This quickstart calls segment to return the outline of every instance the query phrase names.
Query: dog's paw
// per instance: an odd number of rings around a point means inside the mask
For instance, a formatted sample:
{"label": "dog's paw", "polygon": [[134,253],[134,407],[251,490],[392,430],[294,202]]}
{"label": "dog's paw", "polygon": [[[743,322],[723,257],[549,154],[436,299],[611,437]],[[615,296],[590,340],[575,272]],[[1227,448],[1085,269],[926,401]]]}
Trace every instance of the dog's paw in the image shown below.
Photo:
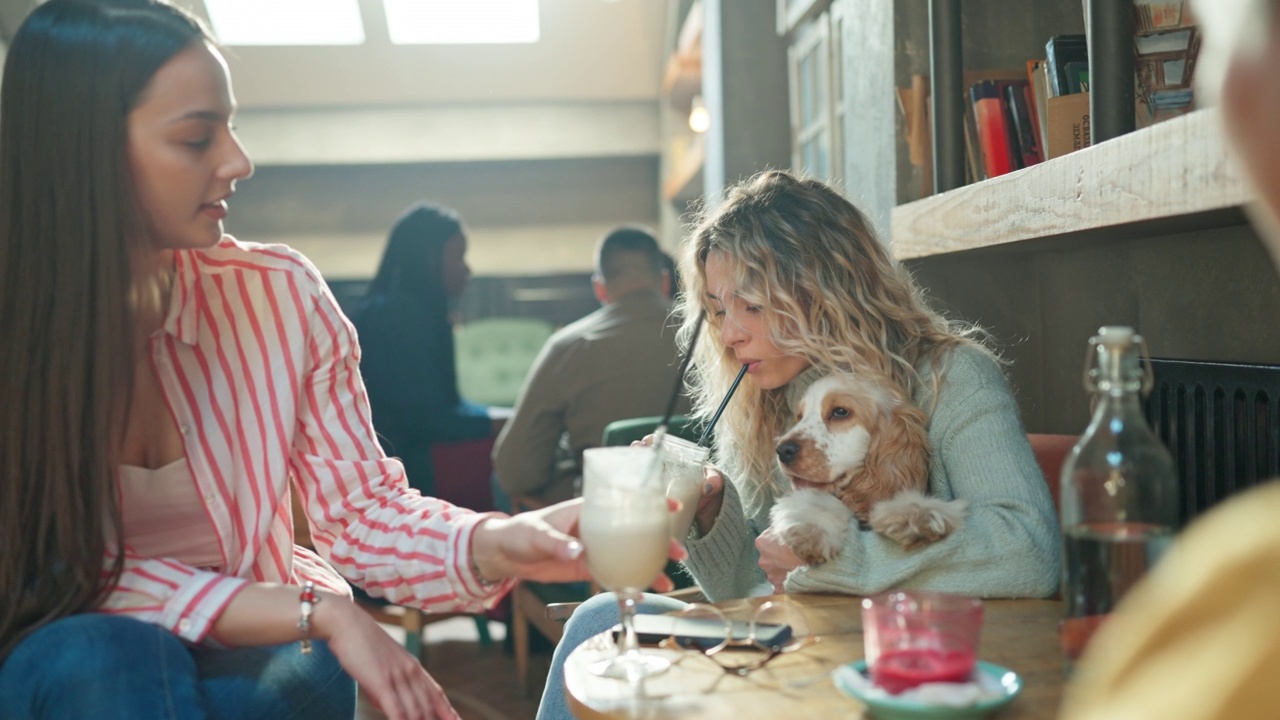
{"label": "dog's paw", "polygon": [[798,558],[806,565],[815,565],[824,563],[838,555],[843,546],[843,537],[833,537],[819,526],[810,524],[793,525],[779,533],[780,537]]}
{"label": "dog's paw", "polygon": [[945,501],[924,495],[916,491],[903,491],[893,498],[876,504],[870,514],[870,525],[877,532],[899,543],[906,549],[911,550],[937,542],[963,527],[965,510],[968,504],[966,500]]}
{"label": "dog's paw", "polygon": [[780,499],[770,511],[771,526],[782,540],[800,560],[809,565],[824,563],[838,555],[846,544],[849,522],[854,515],[838,499],[824,492],[806,489],[797,491]]}

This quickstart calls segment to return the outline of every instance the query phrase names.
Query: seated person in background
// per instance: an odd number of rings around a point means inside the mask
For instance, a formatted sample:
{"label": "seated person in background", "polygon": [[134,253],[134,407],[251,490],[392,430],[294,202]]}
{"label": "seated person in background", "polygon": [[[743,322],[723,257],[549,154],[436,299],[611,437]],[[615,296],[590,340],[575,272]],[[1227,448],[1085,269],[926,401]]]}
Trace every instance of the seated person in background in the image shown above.
{"label": "seated person in background", "polygon": [[376,432],[383,438],[388,453],[403,460],[411,487],[430,495],[434,488],[431,447],[435,443],[483,438],[494,434],[501,423],[487,408],[461,399],[458,388],[450,303],[460,297],[471,274],[465,260],[467,238],[459,216],[448,208],[423,203],[410,208],[394,225],[380,264],[362,305],[354,318],[362,350],[360,368],[366,384]]}
{"label": "seated person in background", "polygon": [[[1168,720],[1236,720],[1280,717],[1280,684],[1276,680],[1280,657],[1280,483],[1272,482],[1217,506],[1186,529],[1147,578],[1137,585],[1093,638],[1077,669],[1063,706],[1063,717],[1069,720],[1156,718]],[[1280,266],[1280,81],[1280,3],[1275,0],[1208,0],[1194,5],[1204,38],[1196,79],[1201,99],[1221,92],[1221,107],[1228,138],[1258,196],[1249,211],[1274,261]]]}
{"label": "seated person in background", "polygon": [[[994,355],[973,338],[979,329],[946,319],[927,305],[908,274],[894,262],[863,214],[837,192],[819,182],[770,170],[727,190],[723,203],[707,213],[685,245],[682,263],[684,318],[681,341],[687,347],[699,313],[706,312],[706,325],[689,369],[695,418],[711,417],[744,363],[749,370],[716,427],[714,451],[721,472],[710,471],[696,513],[686,566],[710,600],[720,601],[747,596],[766,581],[774,592],[839,592],[860,595],[896,588],[916,588],[988,597],[1045,597],[1053,592],[1059,581],[1061,549],[1054,506],[1023,429],[1014,396]],[[844,551],[831,561],[805,566],[770,528],[769,511],[790,483],[778,471],[774,442],[794,420],[795,405],[813,383],[834,370],[885,379],[879,387],[927,412],[932,459],[928,486],[931,497],[968,502],[964,526],[940,542],[912,551],[851,521]],[[617,622],[616,598],[603,593],[581,605],[569,621],[555,655],[538,716],[544,720],[570,717],[564,701],[563,663],[574,646]],[[665,611],[680,606],[669,598],[647,597],[641,611]]]}
{"label": "seated person in background", "polygon": [[[598,243],[592,289],[603,307],[555,333],[544,346],[523,385],[513,416],[499,436],[493,455],[497,484],[508,496],[530,496],[545,504],[577,496],[583,450],[598,446],[605,426],[616,420],[662,414],[676,381],[679,366],[674,327],[668,327],[670,279],[656,241],[648,231],[635,227],[619,227],[606,234]],[[682,398],[676,412],[687,412],[687,402]]]}

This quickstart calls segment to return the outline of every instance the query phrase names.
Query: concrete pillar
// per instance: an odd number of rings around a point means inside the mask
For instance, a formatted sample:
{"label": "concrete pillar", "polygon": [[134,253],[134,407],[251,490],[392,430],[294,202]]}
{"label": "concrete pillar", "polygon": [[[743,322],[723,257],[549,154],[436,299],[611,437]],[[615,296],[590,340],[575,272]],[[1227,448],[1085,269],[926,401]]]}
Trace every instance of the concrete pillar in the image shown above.
{"label": "concrete pillar", "polygon": [[776,0],[704,0],[705,20],[703,35],[703,97],[711,116],[711,126],[706,135],[706,158],[704,168],[704,194],[707,204],[713,206],[721,199],[724,188],[759,171],[774,168],[789,168],[791,164],[786,48],[785,38],[777,35]]}

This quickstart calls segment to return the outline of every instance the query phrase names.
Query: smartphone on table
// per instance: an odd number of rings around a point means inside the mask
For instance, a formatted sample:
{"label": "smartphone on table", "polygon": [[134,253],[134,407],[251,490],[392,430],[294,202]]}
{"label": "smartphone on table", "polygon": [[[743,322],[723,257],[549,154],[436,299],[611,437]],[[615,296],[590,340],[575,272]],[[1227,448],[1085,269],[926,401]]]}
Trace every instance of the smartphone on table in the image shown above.
{"label": "smartphone on table", "polygon": [[[681,646],[704,649],[713,647],[725,639],[725,625],[715,619],[682,617],[675,615],[637,614],[634,619],[638,642],[644,645],[656,645],[668,638],[674,638]],[[756,624],[756,645],[767,648],[780,647],[791,638],[792,628],[785,624],[763,624]],[[740,645],[747,644],[750,637],[750,623],[743,621],[732,621],[731,626],[731,644]],[[612,628],[614,640],[620,636],[622,629],[620,624]]]}

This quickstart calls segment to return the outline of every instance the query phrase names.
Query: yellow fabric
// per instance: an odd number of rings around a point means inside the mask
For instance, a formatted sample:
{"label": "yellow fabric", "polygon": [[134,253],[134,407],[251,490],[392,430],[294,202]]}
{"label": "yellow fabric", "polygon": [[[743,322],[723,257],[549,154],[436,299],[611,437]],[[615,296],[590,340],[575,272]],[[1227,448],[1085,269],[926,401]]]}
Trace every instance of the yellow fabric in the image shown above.
{"label": "yellow fabric", "polygon": [[1067,692],[1061,717],[1065,720],[1086,720],[1156,718],[1163,720],[1239,720],[1280,718],[1280,483],[1274,482],[1224,503],[1187,529],[1151,574],[1130,593],[1092,641]]}

